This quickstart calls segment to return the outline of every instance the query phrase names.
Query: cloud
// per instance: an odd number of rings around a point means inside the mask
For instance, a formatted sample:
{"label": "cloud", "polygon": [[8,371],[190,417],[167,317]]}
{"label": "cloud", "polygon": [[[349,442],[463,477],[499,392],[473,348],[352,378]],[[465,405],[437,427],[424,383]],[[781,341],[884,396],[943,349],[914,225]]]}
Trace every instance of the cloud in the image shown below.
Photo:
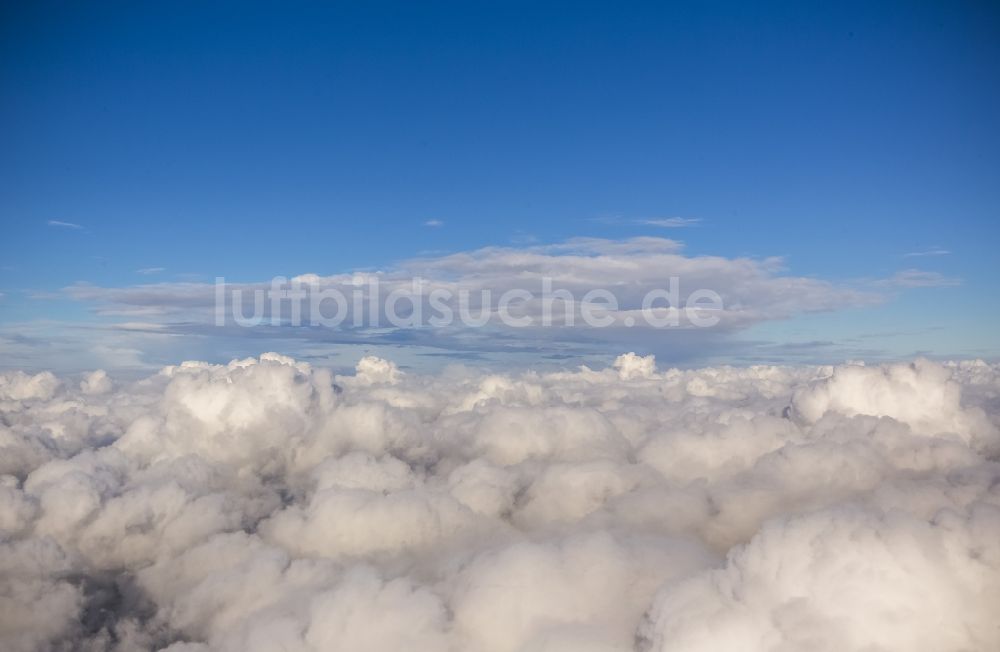
{"label": "cloud", "polygon": [[[672,363],[704,364],[724,358],[746,362],[802,361],[821,362],[858,358],[885,358],[884,352],[841,342],[839,346],[783,348],[745,339],[755,325],[853,308],[881,305],[901,291],[958,285],[961,280],[922,270],[903,270],[886,279],[837,282],[792,274],[781,259],[687,255],[682,242],[667,238],[646,236],[622,239],[575,238],[558,243],[499,246],[452,253],[430,253],[380,269],[331,275],[303,274],[291,279],[313,292],[300,303],[299,326],[293,326],[290,302],[280,301],[275,312],[268,297],[271,281],[226,283],[224,326],[216,326],[216,287],[211,282],[166,282],[104,287],[78,282],[61,292],[103,318],[102,337],[118,323],[155,324],[162,341],[148,351],[152,361],[161,365],[189,353],[180,347],[196,340],[229,356],[249,355],[263,347],[311,357],[322,347],[391,347],[405,346],[412,349],[407,364],[426,364],[428,355],[487,356],[501,352],[523,354],[526,365],[529,353],[605,357],[625,347],[652,353]],[[393,292],[407,296],[420,278],[422,328],[390,323],[385,300]],[[618,307],[599,313],[612,321],[596,329],[582,318],[581,299],[596,288],[609,294]],[[322,292],[336,292],[345,298],[343,318],[335,328],[315,321],[314,309]],[[506,293],[519,290],[530,292],[530,300],[511,303],[530,322],[529,327],[511,327],[500,318],[499,299]],[[448,292],[452,320],[449,326],[429,325],[428,319],[442,314],[430,304],[429,295],[436,291]],[[717,293],[723,305],[708,312],[688,311],[688,298],[699,289]],[[234,295],[239,291],[244,315],[253,315],[255,302],[260,303],[260,325],[247,329],[234,323]],[[467,326],[459,317],[458,297],[465,292],[470,316],[483,315],[483,327]],[[691,314],[718,318],[711,327],[695,327]],[[395,304],[402,318],[410,316],[413,303],[404,297]],[[647,315],[678,318],[676,323],[652,327]],[[672,279],[677,279],[676,312],[667,308]],[[661,311],[643,311],[643,302],[652,293],[662,296],[653,302]],[[540,297],[548,282],[556,300],[546,305]],[[575,301],[568,315],[559,293],[568,292]],[[99,331],[92,329],[71,336],[77,341],[95,337]],[[325,316],[337,312],[328,300],[321,309]],[[378,299],[370,301],[376,283]],[[551,326],[541,326],[547,314]]]}
{"label": "cloud", "polygon": [[951,251],[941,248],[933,248],[927,250],[912,252],[904,254],[904,257],[920,257],[939,256],[950,255]]}
{"label": "cloud", "polygon": [[692,227],[700,225],[704,221],[700,218],[668,217],[670,218],[641,218],[627,219],[621,216],[613,215],[602,215],[604,216],[593,217],[588,221],[604,224],[632,224],[657,227],[662,228],[681,228]]}
{"label": "cloud", "polygon": [[56,220],[49,220],[45,223],[49,226],[61,228],[65,228],[78,230],[82,230],[84,227],[78,224],[64,221]]}
{"label": "cloud", "polygon": [[702,222],[701,218],[669,217],[671,218],[654,218],[633,220],[634,223],[648,226],[652,226],[666,228],[683,228],[697,226]]}
{"label": "cloud", "polygon": [[[619,323],[636,322],[648,293],[667,291],[672,276],[678,284],[677,309],[684,309],[686,298],[699,289],[716,293],[722,298],[718,331],[737,331],[763,321],[785,319],[797,314],[834,310],[879,302],[877,294],[814,279],[784,275],[780,259],[729,258],[706,256],[684,256],[681,242],[652,236],[625,239],[577,238],[556,244],[513,247],[490,247],[472,251],[404,260],[390,270],[328,276],[305,274],[294,279],[317,290],[335,290],[348,297],[357,285],[377,282],[384,294],[412,289],[413,278],[421,278],[426,296],[432,291],[467,292],[476,298],[487,297],[486,313],[492,326],[498,326],[498,300],[506,291],[521,290],[532,293],[539,299],[527,302],[522,309],[536,321],[541,318],[543,284],[551,281],[552,289],[571,293],[578,300],[597,287],[611,294],[619,306],[609,314]],[[72,298],[92,304],[100,314],[147,319],[156,316],[212,324],[216,287],[206,283],[161,283],[118,288],[104,288],[86,284],[72,285],[64,291]],[[248,296],[268,290],[270,283],[247,283],[229,287]],[[354,323],[353,302],[347,307],[347,323]],[[265,320],[272,318],[270,302],[262,307]],[[372,314],[371,306],[363,305],[365,320]],[[382,306],[375,306],[384,325]]]}
{"label": "cloud", "polygon": [[664,369],[651,357],[625,353],[610,367],[500,375],[457,368],[435,375],[404,373],[390,360],[369,356],[341,376],[282,355],[266,354],[219,365],[190,361],[130,381],[98,371],[62,377],[49,373],[0,372],[0,648],[17,652],[44,649],[117,649],[138,651],[394,650],[508,652],[521,650],[662,652],[729,649],[983,650],[1000,648],[995,616],[1000,604],[1000,430],[1000,366],[977,361],[824,366]]}
{"label": "cloud", "polygon": [[[651,649],[660,651],[730,649],[733,644],[745,650],[807,649],[822,641],[818,650],[889,650],[992,649],[1000,640],[991,630],[998,588],[993,553],[985,564],[967,553],[973,549],[996,549],[988,537],[1000,534],[1000,521],[995,513],[942,514],[939,523],[905,513],[891,514],[846,507],[769,523],[747,545],[734,551],[724,567],[688,581],[661,594],[642,633]],[[871,618],[872,612],[895,615],[891,618]],[[986,576],[970,582],[964,579],[981,573]],[[980,591],[988,593],[985,601],[977,599]]]}
{"label": "cloud", "polygon": [[183,283],[166,283],[148,284],[118,288],[105,288],[85,283],[80,283],[64,288],[63,292],[69,297],[77,300],[98,302],[106,306],[119,308],[124,312],[148,312],[160,314],[193,308],[207,308],[213,305],[214,295],[212,291],[213,286],[205,283]]}
{"label": "cloud", "polygon": [[163,267],[148,267],[144,268],[136,269],[136,273],[143,275],[151,275],[161,273],[167,270]]}
{"label": "cloud", "polygon": [[423,226],[433,228],[438,228],[444,226],[444,221],[437,219],[430,219],[423,222]]}
{"label": "cloud", "polygon": [[877,284],[884,287],[901,288],[929,288],[958,286],[962,284],[961,279],[946,276],[937,272],[914,269],[906,269],[896,273],[890,278],[878,281]]}

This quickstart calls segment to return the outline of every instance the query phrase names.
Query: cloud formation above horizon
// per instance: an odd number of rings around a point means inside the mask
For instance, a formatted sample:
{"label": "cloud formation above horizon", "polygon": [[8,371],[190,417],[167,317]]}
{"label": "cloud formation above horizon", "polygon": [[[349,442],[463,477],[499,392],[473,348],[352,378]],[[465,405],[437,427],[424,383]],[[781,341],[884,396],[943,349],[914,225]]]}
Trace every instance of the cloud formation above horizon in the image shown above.
{"label": "cloud formation above horizon", "polygon": [[[678,354],[703,363],[714,353],[735,347],[739,335],[758,325],[807,315],[879,305],[901,290],[956,285],[957,279],[910,268],[887,279],[837,282],[789,274],[782,259],[687,255],[677,240],[648,236],[625,239],[577,238],[556,244],[497,247],[408,259],[387,268],[330,275],[301,274],[286,280],[312,292],[300,306],[303,319],[294,324],[289,303],[273,304],[264,297],[273,281],[226,283],[224,328],[217,322],[218,286],[207,282],[162,282],[110,288],[80,282],[64,289],[63,296],[83,304],[99,318],[104,331],[222,337],[234,342],[265,337],[279,341],[382,345],[410,344],[445,353],[472,355],[492,351],[551,349],[552,354],[593,355],[631,347],[676,361]],[[378,285],[381,300],[394,293],[412,294],[415,278],[420,280],[421,315],[439,314],[426,297],[434,292],[448,293],[447,310],[452,317],[461,313],[458,298],[464,293],[470,298],[469,315],[483,315],[483,327],[471,328],[468,321],[456,319],[418,329],[387,322],[384,301],[371,300],[369,291],[358,301],[351,298],[359,286]],[[312,317],[332,311],[311,298],[332,291],[346,298],[337,327],[317,328]],[[580,300],[596,289],[615,305],[601,305],[602,327],[595,328],[581,318]],[[511,328],[502,318],[497,301],[510,292],[531,294],[509,304],[530,321],[527,327]],[[260,293],[259,328],[241,328],[234,325],[233,292],[241,295],[244,314],[254,314],[253,297]],[[696,327],[690,319],[670,320],[671,315],[691,311],[711,319],[711,327]],[[705,291],[719,298],[720,305],[707,307],[689,299]],[[568,293],[577,304],[570,319],[558,295]],[[644,311],[644,300],[659,293],[652,312]],[[557,297],[548,305],[541,297],[547,287]],[[548,327],[540,327],[544,315],[554,316]],[[658,323],[651,326],[647,315],[658,315]],[[402,301],[404,316],[413,304]]]}
{"label": "cloud formation above horizon", "polygon": [[608,369],[509,375],[454,369],[435,376],[404,374],[390,360],[363,357],[352,374],[340,375],[277,354],[219,365],[193,361],[129,383],[99,371],[72,377],[0,372],[0,647],[13,652],[68,649],[178,652],[296,650],[488,652],[544,651],[661,652],[819,650],[987,650],[1000,646],[994,615],[1000,607],[1000,366],[977,362],[821,367],[658,369],[654,358],[624,354]]}
{"label": "cloud formation above horizon", "polygon": [[[554,289],[568,290],[580,296],[597,287],[614,293],[623,316],[640,307],[644,293],[666,288],[671,277],[677,277],[685,295],[696,289],[709,289],[719,294],[724,300],[723,319],[726,328],[736,329],[762,321],[785,318],[797,314],[872,304],[881,299],[874,291],[844,286],[810,278],[785,275],[781,258],[729,258],[714,256],[684,256],[681,242],[657,237],[637,237],[624,240],[577,238],[558,244],[521,247],[489,247],[473,251],[410,259],[384,271],[347,273],[327,276],[304,274],[292,278],[322,288],[339,288],[348,293],[359,281],[376,277],[387,292],[409,286],[416,277],[426,282],[428,291],[435,288],[462,289],[477,293],[488,289],[495,297],[510,289],[541,290],[543,279],[551,279]],[[217,287],[210,283],[164,283],[107,288],[81,283],[64,289],[68,297],[91,304],[101,314],[141,316],[157,315],[212,316]],[[248,291],[270,288],[270,280],[232,285]]]}

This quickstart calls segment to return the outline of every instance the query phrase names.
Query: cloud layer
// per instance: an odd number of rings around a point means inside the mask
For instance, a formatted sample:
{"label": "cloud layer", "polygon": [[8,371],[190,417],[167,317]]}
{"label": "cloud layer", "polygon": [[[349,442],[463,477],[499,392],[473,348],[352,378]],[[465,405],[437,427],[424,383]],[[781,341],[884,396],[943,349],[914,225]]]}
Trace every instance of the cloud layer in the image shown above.
{"label": "cloud layer", "polygon": [[220,366],[193,361],[126,384],[99,371],[77,377],[0,373],[0,648],[7,650],[206,650],[567,651],[991,650],[1000,648],[995,616],[1000,608],[1000,367],[980,362],[899,364],[880,366],[714,368],[658,371],[654,359],[626,353],[608,369],[512,375],[478,373],[455,367],[434,376],[405,375],[391,361],[364,357],[353,374],[340,376],[282,356],[269,354]]}
{"label": "cloud layer", "polygon": [[[720,358],[770,362],[793,359],[752,334],[754,326],[816,314],[878,305],[906,289],[953,284],[953,280],[913,270],[890,280],[837,282],[790,274],[781,259],[687,255],[679,241],[657,237],[620,239],[578,238],[556,244],[495,247],[404,260],[388,268],[329,275],[305,274],[283,279],[278,291],[289,291],[286,297],[273,302],[274,279],[235,283],[229,278],[222,293],[214,282],[165,282],[106,288],[81,282],[63,289],[61,296],[83,304],[93,315],[91,322],[47,324],[45,339],[34,341],[23,334],[39,327],[21,324],[0,334],[0,351],[9,359],[8,366],[77,371],[87,367],[66,368],[63,358],[112,369],[125,365],[152,370],[182,358],[224,351],[214,363],[273,348],[309,360],[318,344],[369,347],[386,356],[399,344],[424,356],[485,360],[502,353],[508,365],[511,353],[544,353],[586,361],[608,360],[623,350],[636,350],[675,364],[708,364]],[[846,340],[838,342],[836,354],[819,348],[805,361],[814,363],[860,357],[871,358],[878,354]],[[412,301],[416,278],[423,300]],[[419,363],[412,357],[398,360],[402,367]],[[508,321],[500,304],[509,296]],[[204,349],[190,349],[191,342],[204,342]],[[389,303],[401,320],[388,317]]]}
{"label": "cloud layer", "polygon": [[[485,304],[490,324],[496,324],[497,298],[512,289],[533,293],[535,301],[518,302],[520,311],[530,315],[541,315],[543,282],[551,282],[551,290],[569,293],[578,303],[590,290],[601,289],[612,294],[619,307],[611,312],[618,326],[626,317],[638,315],[649,292],[669,290],[671,277],[678,280],[677,309],[684,307],[692,293],[705,289],[720,295],[723,306],[718,314],[720,330],[736,330],[764,321],[784,319],[798,314],[827,311],[878,303],[880,295],[811,278],[785,275],[780,258],[757,259],[683,255],[681,242],[657,237],[638,237],[625,240],[578,238],[559,244],[516,248],[494,247],[440,256],[410,259],[390,270],[323,276],[305,273],[292,279],[318,291],[334,289],[348,299],[346,323],[358,325],[354,313],[360,312],[367,327],[373,310],[380,316],[379,325],[387,326],[384,305],[370,306],[371,293],[364,294],[361,306],[351,301],[355,291],[377,280],[383,299],[393,291],[412,291],[414,278],[422,279],[425,296],[436,289],[449,291],[456,299],[461,292],[469,292],[476,317]],[[218,287],[212,283],[156,283],[116,289],[80,284],[65,289],[71,298],[94,304],[101,314],[134,318],[185,319],[215,324]],[[242,314],[251,316],[253,291],[263,292],[271,287],[271,280],[258,283],[232,285],[246,300]],[[261,315],[269,322],[275,315],[271,301],[261,301]],[[277,317],[286,322],[291,314],[286,301]],[[305,304],[301,312],[305,317],[314,312]],[[488,291],[492,301],[482,301],[483,292]],[[661,299],[655,307],[667,305]]]}

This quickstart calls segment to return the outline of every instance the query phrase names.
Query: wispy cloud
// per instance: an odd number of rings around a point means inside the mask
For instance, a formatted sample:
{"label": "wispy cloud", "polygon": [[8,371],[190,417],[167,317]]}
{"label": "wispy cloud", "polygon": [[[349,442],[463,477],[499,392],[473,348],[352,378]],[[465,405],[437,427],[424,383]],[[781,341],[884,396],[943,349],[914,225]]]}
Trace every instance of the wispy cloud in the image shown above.
{"label": "wispy cloud", "polygon": [[423,226],[433,228],[438,228],[444,226],[444,221],[437,219],[430,219],[423,222]]}
{"label": "wispy cloud", "polygon": [[81,230],[84,228],[82,225],[74,223],[64,221],[56,220],[49,220],[46,222],[48,226]]}
{"label": "wispy cloud", "polygon": [[907,258],[912,257],[921,257],[942,256],[951,254],[951,251],[941,248],[934,248],[926,250],[907,253],[903,256]]}
{"label": "wispy cloud", "polygon": [[141,268],[136,270],[136,273],[144,275],[149,275],[161,273],[167,270],[163,267],[148,267],[146,268]]}
{"label": "wispy cloud", "polygon": [[518,229],[511,238],[511,243],[515,245],[534,245],[539,243],[539,239],[534,235]]}
{"label": "wispy cloud", "polygon": [[937,272],[914,269],[906,269],[898,272],[889,278],[878,281],[876,285],[884,287],[905,288],[919,288],[952,287],[961,285],[961,279],[946,276]]}
{"label": "wispy cloud", "polygon": [[697,218],[669,217],[671,218],[655,218],[639,219],[633,220],[634,223],[648,226],[652,226],[664,228],[683,228],[696,226],[701,223],[701,219]]}

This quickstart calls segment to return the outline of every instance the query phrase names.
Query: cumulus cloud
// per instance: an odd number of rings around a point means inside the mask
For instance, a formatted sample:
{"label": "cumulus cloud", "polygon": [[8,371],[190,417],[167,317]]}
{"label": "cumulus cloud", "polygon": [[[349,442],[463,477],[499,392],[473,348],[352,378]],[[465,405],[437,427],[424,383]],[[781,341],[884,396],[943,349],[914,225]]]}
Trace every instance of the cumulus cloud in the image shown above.
{"label": "cumulus cloud", "polygon": [[723,568],[708,572],[662,591],[640,632],[649,649],[665,651],[760,650],[988,650],[1000,647],[1000,636],[995,625],[1000,588],[998,538],[1000,534],[1000,510],[992,505],[973,508],[966,513],[944,511],[929,520],[895,512],[883,514],[852,508],[835,509],[766,523],[750,542],[731,552]]}
{"label": "cumulus cloud", "polygon": [[112,381],[104,370],[95,370],[84,377],[80,384],[81,391],[85,394],[93,395],[106,393],[112,389]]}
{"label": "cumulus cloud", "polygon": [[275,353],[219,365],[188,361],[135,381],[112,377],[102,371],[60,378],[50,373],[0,372],[0,648],[7,650],[167,650],[174,652],[301,650],[479,652],[885,650],[993,650],[1000,645],[995,615],[1000,609],[1000,365],[974,362],[826,366],[664,369],[651,357],[628,353],[607,368],[501,374],[451,368],[437,375],[405,374],[390,360],[367,355],[342,376]]}

